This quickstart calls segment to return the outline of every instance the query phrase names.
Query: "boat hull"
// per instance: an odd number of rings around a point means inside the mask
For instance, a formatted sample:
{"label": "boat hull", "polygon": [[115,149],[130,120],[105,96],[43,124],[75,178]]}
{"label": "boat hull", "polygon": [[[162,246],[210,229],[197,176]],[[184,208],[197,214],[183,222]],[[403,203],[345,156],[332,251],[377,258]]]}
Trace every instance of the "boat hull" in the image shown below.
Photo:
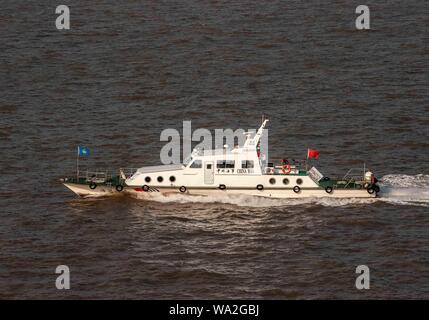
{"label": "boat hull", "polygon": [[271,198],[308,198],[319,197],[342,198],[372,198],[376,197],[376,193],[370,194],[364,189],[334,189],[331,193],[327,193],[323,188],[303,188],[297,193],[290,188],[276,188],[260,190],[253,188],[238,188],[221,190],[217,188],[188,188],[182,193],[178,187],[151,187],[146,192],[142,188],[126,187],[121,191],[117,191],[114,186],[98,186],[94,189],[90,189],[89,185],[84,184],[64,183],[65,186],[76,194],[82,197],[86,197],[107,196],[123,194],[135,194],[133,195],[143,194],[149,197],[156,194],[163,194],[167,195],[174,194],[180,194],[192,196],[205,196],[240,195],[244,195]]}

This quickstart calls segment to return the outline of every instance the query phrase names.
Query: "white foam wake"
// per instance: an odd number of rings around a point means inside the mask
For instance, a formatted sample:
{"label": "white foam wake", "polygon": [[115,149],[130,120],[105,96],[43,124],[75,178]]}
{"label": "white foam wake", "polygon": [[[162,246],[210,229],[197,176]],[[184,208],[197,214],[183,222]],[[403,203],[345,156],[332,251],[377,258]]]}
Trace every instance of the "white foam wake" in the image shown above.
{"label": "white foam wake", "polygon": [[274,207],[297,206],[301,206],[306,204],[311,205],[320,205],[333,207],[357,204],[368,204],[378,200],[369,198],[365,199],[352,198],[346,199],[339,199],[323,197],[319,198],[285,199],[277,199],[245,195],[227,195],[193,196],[178,194],[165,195],[156,193],[158,194],[150,194],[148,198],[145,194],[139,194],[135,196],[139,199],[151,200],[164,203],[220,203],[236,205],[242,207]]}
{"label": "white foam wake", "polygon": [[312,205],[320,205],[328,207],[335,207],[355,205],[367,205],[379,201],[387,202],[392,204],[401,205],[413,205],[429,207],[429,175],[420,174],[414,175],[391,174],[382,177],[380,183],[381,191],[378,198],[346,198],[342,199],[325,197],[321,198],[285,199],[274,199],[243,195],[222,195],[200,196],[190,196],[179,194],[164,195],[151,193],[149,198],[144,194],[138,194],[136,197],[140,199],[152,200],[164,203],[223,203],[246,207],[274,207]]}
{"label": "white foam wake", "polygon": [[425,174],[412,175],[396,174],[389,174],[381,178],[380,186],[381,188],[380,196],[379,200],[395,204],[414,205],[429,207],[429,175]]}

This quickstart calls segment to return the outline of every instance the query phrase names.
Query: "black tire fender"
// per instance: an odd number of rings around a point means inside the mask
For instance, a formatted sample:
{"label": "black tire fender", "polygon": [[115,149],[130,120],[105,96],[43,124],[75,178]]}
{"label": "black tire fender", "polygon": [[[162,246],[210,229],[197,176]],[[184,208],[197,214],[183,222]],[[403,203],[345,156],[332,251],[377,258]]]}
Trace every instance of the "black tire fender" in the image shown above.
{"label": "black tire fender", "polygon": [[96,189],[97,185],[95,182],[91,182],[89,185],[89,188],[92,190]]}
{"label": "black tire fender", "polygon": [[147,185],[143,185],[142,187],[143,191],[148,192],[149,190],[149,186]]}
{"label": "black tire fender", "polygon": [[327,186],[325,189],[325,191],[329,194],[331,194],[333,192],[333,188],[331,186]]}
{"label": "black tire fender", "polygon": [[180,192],[183,193],[187,191],[187,188],[185,186],[181,186],[179,189]]}
{"label": "black tire fender", "polygon": [[293,190],[295,193],[299,193],[301,190],[302,189],[298,186],[294,186],[293,189]]}
{"label": "black tire fender", "polygon": [[115,189],[117,189],[115,190],[119,192],[123,191],[124,187],[121,185],[116,185]]}
{"label": "black tire fender", "polygon": [[257,190],[262,191],[264,188],[264,186],[260,184],[259,183],[256,187]]}
{"label": "black tire fender", "polygon": [[373,187],[371,186],[370,185],[367,189],[367,191],[369,194],[373,194],[375,191]]}
{"label": "black tire fender", "polygon": [[221,190],[226,190],[226,186],[224,184],[220,184],[218,188]]}

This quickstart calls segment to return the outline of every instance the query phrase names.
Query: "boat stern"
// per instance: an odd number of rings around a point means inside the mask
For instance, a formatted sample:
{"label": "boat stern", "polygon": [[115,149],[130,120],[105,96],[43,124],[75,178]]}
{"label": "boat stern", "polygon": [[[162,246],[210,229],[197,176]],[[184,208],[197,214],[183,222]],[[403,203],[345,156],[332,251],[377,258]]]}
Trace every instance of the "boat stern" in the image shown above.
{"label": "boat stern", "polygon": [[108,173],[99,171],[93,172],[87,172],[80,172],[80,174],[72,177],[61,178],[60,181],[64,186],[79,196],[83,197],[92,196],[102,196],[109,195],[122,192],[126,188],[125,179],[119,175],[109,175]]}

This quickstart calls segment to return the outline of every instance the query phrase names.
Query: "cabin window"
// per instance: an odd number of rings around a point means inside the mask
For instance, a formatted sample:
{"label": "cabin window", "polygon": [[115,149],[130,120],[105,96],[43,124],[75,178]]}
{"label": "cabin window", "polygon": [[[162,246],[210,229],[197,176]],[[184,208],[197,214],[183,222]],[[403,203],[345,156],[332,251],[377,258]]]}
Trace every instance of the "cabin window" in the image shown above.
{"label": "cabin window", "polygon": [[202,161],[200,160],[195,160],[190,166],[190,168],[202,168]]}
{"label": "cabin window", "polygon": [[296,180],[296,182],[299,186],[300,185],[303,183],[303,180],[299,178],[299,179]]}
{"label": "cabin window", "polygon": [[218,160],[216,166],[218,168],[225,168],[226,164],[226,161]]}
{"label": "cabin window", "polygon": [[233,160],[227,160],[225,166],[226,164],[225,168],[229,168],[233,169],[235,166],[235,161]]}
{"label": "cabin window", "polygon": [[175,182],[176,179],[175,176],[170,176],[169,180],[171,181],[169,182]]}
{"label": "cabin window", "polygon": [[288,178],[284,178],[283,180],[283,184],[286,185],[290,184],[289,183],[289,179]]}
{"label": "cabin window", "polygon": [[160,175],[157,179],[157,181],[161,183],[163,181],[163,177],[161,176]]}
{"label": "cabin window", "polygon": [[274,178],[272,178],[269,180],[270,184],[275,184],[276,183],[276,179]]}
{"label": "cabin window", "polygon": [[148,183],[150,183],[151,179],[148,175],[146,178],[145,176],[145,181]]}
{"label": "cabin window", "polygon": [[252,160],[243,160],[242,163],[242,168],[254,168],[254,161]]}
{"label": "cabin window", "polygon": [[217,163],[217,168],[224,168],[233,169],[235,166],[235,161],[233,160],[218,160]]}

